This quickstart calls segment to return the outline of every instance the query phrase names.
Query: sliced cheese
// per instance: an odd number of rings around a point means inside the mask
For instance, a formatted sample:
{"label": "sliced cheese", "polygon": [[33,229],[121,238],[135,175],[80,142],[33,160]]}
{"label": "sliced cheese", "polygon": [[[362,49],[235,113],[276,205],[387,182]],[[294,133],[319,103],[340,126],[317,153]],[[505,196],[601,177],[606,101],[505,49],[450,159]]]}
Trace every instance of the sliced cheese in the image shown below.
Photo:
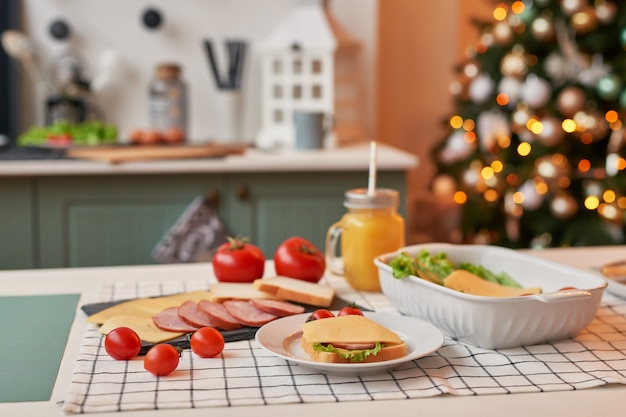
{"label": "sliced cheese", "polygon": [[309,343],[365,343],[380,342],[389,345],[402,343],[402,341],[396,333],[374,321],[363,316],[355,315],[341,316],[316,320],[308,322],[302,325],[303,335]]}
{"label": "sliced cheese", "polygon": [[112,330],[118,327],[128,327],[134,330],[138,335],[142,341],[153,343],[160,343],[183,335],[186,333],[171,332],[162,330],[157,327],[152,320],[152,315],[142,314],[123,314],[112,317],[105,321],[99,329],[100,333],[107,334]]}
{"label": "sliced cheese", "polygon": [[252,283],[235,283],[221,282],[212,284],[210,290],[208,298],[211,301],[221,303],[225,301],[232,300],[266,299],[279,299],[275,295],[258,290]]}
{"label": "sliced cheese", "polygon": [[511,297],[535,294],[542,293],[541,287],[523,288],[517,288],[505,286],[500,284],[488,281],[468,271],[462,270],[456,270],[444,279],[444,286],[467,294],[496,297]]}
{"label": "sliced cheese", "polygon": [[197,302],[203,299],[209,299],[209,291],[193,291],[195,292],[184,293],[152,298],[140,298],[120,303],[92,315],[87,318],[88,323],[102,324],[110,318],[122,315],[147,314],[151,316],[169,307],[177,306],[188,300]]}

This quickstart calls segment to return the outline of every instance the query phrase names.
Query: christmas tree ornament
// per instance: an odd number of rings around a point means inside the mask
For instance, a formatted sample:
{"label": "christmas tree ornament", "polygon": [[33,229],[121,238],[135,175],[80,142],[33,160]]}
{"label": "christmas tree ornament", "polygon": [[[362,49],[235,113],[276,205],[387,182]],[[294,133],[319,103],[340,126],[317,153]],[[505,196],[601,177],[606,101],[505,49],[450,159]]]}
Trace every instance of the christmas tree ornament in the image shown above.
{"label": "christmas tree ornament", "polygon": [[505,76],[509,76],[514,77],[521,79],[525,76],[528,70],[527,60],[523,50],[523,48],[516,47],[512,51],[504,56],[501,61],[500,66],[501,73]]}
{"label": "christmas tree ornament", "polygon": [[560,220],[565,220],[570,218],[574,216],[578,210],[578,204],[576,200],[572,195],[565,191],[561,191],[555,195],[550,203],[550,211],[554,217]]}
{"label": "christmas tree ornament", "polygon": [[585,92],[580,87],[574,86],[568,86],[559,93],[557,97],[557,108],[562,115],[566,117],[573,117],[578,112],[584,109],[585,105]]}
{"label": "christmas tree ornament", "polygon": [[509,76],[504,76],[500,81],[497,88],[498,93],[504,94],[509,98],[508,106],[513,107],[518,103],[521,86],[521,81],[517,78]]}
{"label": "christmas tree ornament", "polygon": [[512,27],[505,21],[501,21],[496,23],[492,30],[494,42],[499,45],[507,45],[511,43],[514,37],[514,33]]}
{"label": "christmas tree ornament", "polygon": [[493,94],[495,87],[494,82],[487,73],[481,73],[472,80],[469,85],[468,93],[471,100],[475,103],[480,104],[484,102]]}
{"label": "christmas tree ornament", "polygon": [[563,12],[567,16],[571,16],[575,14],[584,10],[589,5],[587,0],[561,0],[561,8]]}
{"label": "christmas tree ornament", "polygon": [[552,89],[549,83],[545,79],[541,78],[534,74],[529,74],[521,85],[520,92],[520,98],[532,108],[541,108],[551,99]]}
{"label": "christmas tree ornament", "polygon": [[457,185],[455,179],[450,175],[442,174],[444,175],[437,175],[434,179],[432,185],[434,195],[447,198],[452,197],[457,190]]}
{"label": "christmas tree ornament", "polygon": [[596,1],[595,8],[595,13],[597,18],[599,22],[605,25],[611,24],[615,19],[617,11],[617,7],[614,3],[606,1]]}
{"label": "christmas tree ornament", "polygon": [[518,191],[518,195],[520,200],[520,205],[526,210],[536,210],[543,204],[544,200],[544,196],[538,193],[533,180],[529,179],[522,184]]}
{"label": "christmas tree ornament", "polygon": [[581,11],[576,13],[572,16],[571,21],[572,26],[578,34],[584,34],[593,30],[595,30],[598,24],[598,20],[594,8],[588,7]]}
{"label": "christmas tree ornament", "polygon": [[619,95],[622,89],[622,82],[619,76],[615,74],[609,74],[602,77],[599,81],[597,87],[597,91],[601,98],[608,100],[612,100],[616,99]]}
{"label": "christmas tree ornament", "polygon": [[550,115],[543,117],[540,121],[542,125],[542,131],[536,134],[538,142],[545,146],[549,147],[553,147],[559,145],[562,141],[565,136],[565,132],[561,129],[561,120],[553,116]]}
{"label": "christmas tree ornament", "polygon": [[481,151],[491,153],[495,151],[498,146],[498,140],[502,137],[511,137],[511,128],[508,119],[503,112],[496,109],[479,114],[476,125],[476,131],[480,144]]}
{"label": "christmas tree ornament", "polygon": [[531,32],[535,38],[539,41],[550,41],[554,39],[555,33],[552,21],[549,17],[544,16],[540,16],[533,21],[531,25]]}
{"label": "christmas tree ornament", "polygon": [[440,151],[439,156],[442,162],[449,165],[463,160],[469,157],[473,153],[475,146],[467,142],[464,137],[464,132],[461,130],[455,130],[449,137],[444,148]]}

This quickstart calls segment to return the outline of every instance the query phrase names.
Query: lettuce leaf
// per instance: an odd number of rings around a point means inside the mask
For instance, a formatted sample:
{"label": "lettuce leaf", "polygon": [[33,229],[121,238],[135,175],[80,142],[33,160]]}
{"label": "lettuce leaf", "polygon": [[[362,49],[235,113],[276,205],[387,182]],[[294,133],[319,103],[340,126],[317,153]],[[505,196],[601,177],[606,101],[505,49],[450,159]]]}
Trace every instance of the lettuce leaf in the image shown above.
{"label": "lettuce leaf", "polygon": [[340,358],[349,360],[352,362],[361,362],[365,360],[368,356],[375,356],[382,350],[383,346],[380,342],[376,342],[375,347],[371,349],[353,350],[349,350],[341,348],[336,348],[331,344],[314,343],[313,347],[315,351],[319,351],[332,353],[336,353]]}

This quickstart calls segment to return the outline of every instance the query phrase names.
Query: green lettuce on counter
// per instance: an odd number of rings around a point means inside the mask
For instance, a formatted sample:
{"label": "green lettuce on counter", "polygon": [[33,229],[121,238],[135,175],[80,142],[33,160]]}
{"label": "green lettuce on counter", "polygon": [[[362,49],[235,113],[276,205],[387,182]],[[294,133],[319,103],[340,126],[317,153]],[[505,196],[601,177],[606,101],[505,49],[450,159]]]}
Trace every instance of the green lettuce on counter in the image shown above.
{"label": "green lettuce on counter", "polygon": [[86,121],[76,124],[65,121],[60,121],[48,126],[34,126],[29,129],[18,137],[17,142],[18,146],[37,146],[46,145],[50,137],[68,134],[71,138],[74,145],[95,145],[116,143],[118,138],[118,127],[113,124],[106,123],[99,121]]}

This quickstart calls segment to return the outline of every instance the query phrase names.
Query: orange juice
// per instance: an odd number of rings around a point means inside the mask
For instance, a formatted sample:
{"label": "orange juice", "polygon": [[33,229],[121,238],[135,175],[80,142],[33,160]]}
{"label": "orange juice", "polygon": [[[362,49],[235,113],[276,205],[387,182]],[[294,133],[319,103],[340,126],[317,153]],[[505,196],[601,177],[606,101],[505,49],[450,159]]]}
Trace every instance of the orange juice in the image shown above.
{"label": "orange juice", "polygon": [[[349,210],[340,221],[331,226],[327,235],[326,253],[327,263],[331,272],[344,276],[351,287],[361,291],[380,291],[378,271],[374,263],[374,258],[382,254],[394,251],[405,245],[405,228],[404,219],[396,212],[399,200],[396,190],[380,189],[376,190],[374,195],[367,195],[367,189],[354,189],[346,192],[344,204]],[[337,267],[336,246],[341,237],[341,256],[343,263],[342,267]]]}

